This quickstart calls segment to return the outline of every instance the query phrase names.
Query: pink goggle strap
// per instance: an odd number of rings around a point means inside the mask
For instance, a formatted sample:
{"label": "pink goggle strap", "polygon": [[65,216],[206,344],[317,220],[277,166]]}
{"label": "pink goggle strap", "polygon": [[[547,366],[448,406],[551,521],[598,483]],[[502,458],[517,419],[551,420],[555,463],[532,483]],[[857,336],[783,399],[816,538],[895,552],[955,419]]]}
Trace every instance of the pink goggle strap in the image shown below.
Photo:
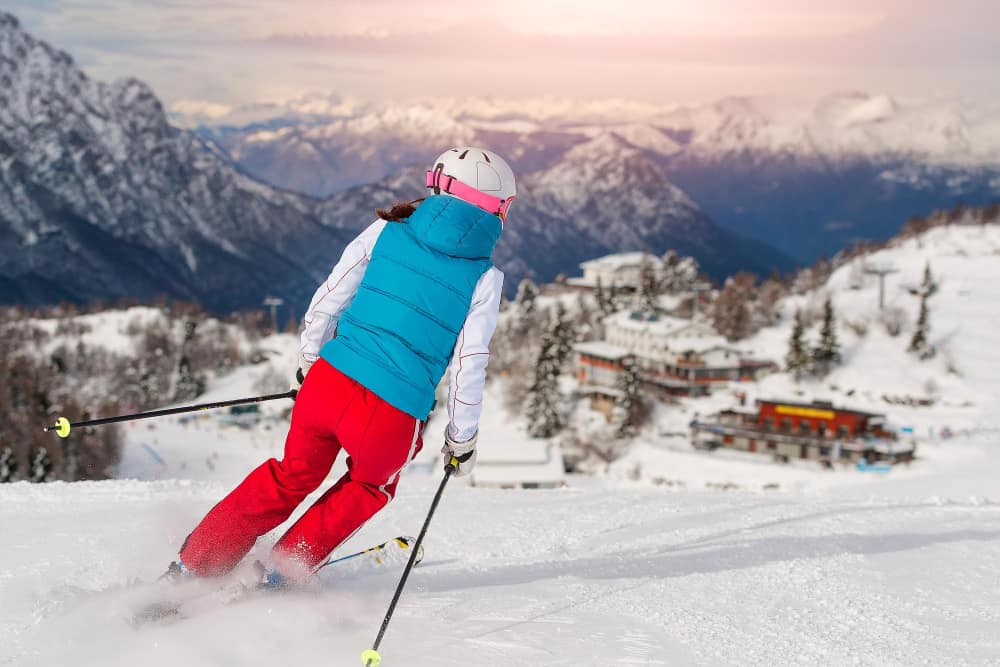
{"label": "pink goggle strap", "polygon": [[511,204],[515,198],[514,196],[503,199],[489,195],[471,187],[438,169],[427,172],[426,187],[433,188],[439,188],[444,192],[455,196],[499,217],[503,221]]}

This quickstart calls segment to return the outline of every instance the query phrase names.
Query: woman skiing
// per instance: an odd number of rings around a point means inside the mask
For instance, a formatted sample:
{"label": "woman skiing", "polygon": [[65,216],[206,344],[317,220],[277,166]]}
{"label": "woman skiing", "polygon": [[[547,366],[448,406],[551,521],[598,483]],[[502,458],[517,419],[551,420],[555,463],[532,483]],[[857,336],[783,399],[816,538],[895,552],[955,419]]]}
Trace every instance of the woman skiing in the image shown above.
{"label": "woman skiing", "polygon": [[271,459],[262,464],[207,514],[186,540],[172,570],[202,576],[223,575],[234,568],[262,536],[287,520],[298,505],[324,481],[341,449],[347,451],[348,472],[301,516],[273,547],[266,577],[270,583],[306,578],[335,549],[392,499],[401,471],[422,447],[422,428],[434,404],[435,389],[445,372],[449,371],[448,420],[442,450],[445,462],[458,458],[457,476],[468,474],[473,467],[490,340],[496,325],[504,275],[489,260],[516,192],[513,172],[502,158],[485,148],[461,147],[444,152],[427,174],[426,186],[434,192],[425,199],[377,211],[379,218],[347,246],[326,282],[317,289],[304,320],[299,364],[293,389],[298,391],[282,460]]}

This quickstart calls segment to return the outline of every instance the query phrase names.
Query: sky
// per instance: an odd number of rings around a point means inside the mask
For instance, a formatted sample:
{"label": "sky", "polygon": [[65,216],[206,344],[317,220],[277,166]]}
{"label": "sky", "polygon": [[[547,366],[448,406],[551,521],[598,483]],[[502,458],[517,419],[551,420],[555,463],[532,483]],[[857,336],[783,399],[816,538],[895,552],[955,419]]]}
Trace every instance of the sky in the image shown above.
{"label": "sky", "polygon": [[230,106],[293,98],[312,91],[373,102],[424,97],[500,96],[506,98],[623,98],[656,103],[709,101],[731,95],[817,96],[847,90],[910,96],[950,96],[1000,101],[1000,42],[993,27],[1000,25],[1000,2],[985,0],[624,0],[613,2],[570,0],[507,0],[502,3],[382,0],[4,0],[0,8],[15,14],[31,32],[70,53],[91,76],[105,81],[132,75],[149,82],[169,106],[194,101]]}

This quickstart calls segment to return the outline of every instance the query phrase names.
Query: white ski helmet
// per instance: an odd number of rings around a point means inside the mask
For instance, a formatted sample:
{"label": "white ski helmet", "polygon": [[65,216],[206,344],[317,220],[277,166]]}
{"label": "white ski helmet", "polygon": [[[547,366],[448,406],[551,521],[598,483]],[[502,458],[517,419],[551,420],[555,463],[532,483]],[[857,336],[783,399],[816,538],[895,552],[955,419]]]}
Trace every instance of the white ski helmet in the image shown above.
{"label": "white ski helmet", "polygon": [[459,147],[448,150],[438,157],[432,169],[427,172],[426,186],[433,189],[435,194],[446,194],[461,199],[495,215],[504,221],[510,205],[516,195],[515,177],[512,170],[505,160],[493,151],[476,147]]}

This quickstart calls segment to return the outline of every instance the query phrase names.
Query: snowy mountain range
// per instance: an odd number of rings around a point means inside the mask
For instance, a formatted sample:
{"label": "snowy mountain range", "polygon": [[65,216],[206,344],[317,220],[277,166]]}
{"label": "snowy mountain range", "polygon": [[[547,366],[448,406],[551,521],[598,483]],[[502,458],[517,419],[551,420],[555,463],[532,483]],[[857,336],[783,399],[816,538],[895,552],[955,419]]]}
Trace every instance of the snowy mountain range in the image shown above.
{"label": "snowy mountain range", "polygon": [[0,260],[0,301],[26,304],[165,295],[197,301],[217,310],[258,303],[266,293],[301,296],[312,290],[328,268],[332,249],[340,248],[348,237],[341,230],[320,224],[313,199],[266,186],[237,171],[223,154],[192,133],[171,127],[160,103],[149,88],[132,78],[107,85],[89,80],[74,64],[72,58],[23,32],[14,17],[0,13],[0,238],[5,252]]}
{"label": "snowy mountain range", "polygon": [[668,108],[619,101],[571,105],[560,101],[432,100],[401,106],[380,106],[317,96],[270,105],[205,114],[201,105],[182,104],[174,117],[183,124],[195,125],[251,174],[284,187],[324,195],[392,173],[411,164],[423,164],[444,144],[479,143],[501,150],[527,178],[564,160],[571,148],[610,132],[648,156],[670,180],[684,189],[715,221],[744,235],[762,239],[805,262],[860,240],[890,238],[907,218],[960,203],[983,204],[1000,199],[1000,108],[975,106],[952,100],[897,99],[884,95],[845,92],[806,104],[759,98],[730,98],[702,106]]}
{"label": "snowy mountain range", "polygon": [[[374,207],[423,195],[421,173],[397,168],[436,154],[462,126],[412,109],[401,116],[390,113],[361,117],[317,129],[329,146],[339,146],[343,165],[369,165],[355,180],[363,183],[383,169],[392,175],[386,180],[345,190],[325,200],[263,184],[233,164],[225,153],[192,131],[173,128],[152,90],[133,78],[107,85],[87,79],[70,57],[23,32],[14,16],[0,14],[0,234],[5,252],[0,262],[0,302],[29,304],[164,295],[197,301],[216,311],[258,305],[268,293],[302,305],[325,276],[347,240],[374,220]],[[739,268],[764,272],[791,268],[793,262],[772,249],[745,241],[715,226],[690,198],[669,182],[648,156],[614,134],[600,133],[556,159],[544,152],[521,151],[518,156],[548,166],[526,181],[496,257],[512,290],[525,274],[547,281],[561,272],[574,273],[579,262],[615,250],[648,250],[660,254],[670,247],[694,256],[718,279]],[[315,165],[298,159],[307,148],[291,142],[284,174],[311,173]],[[295,134],[281,129],[265,131],[275,140]],[[402,139],[390,129],[402,123],[408,132]]]}
{"label": "snowy mountain range", "polygon": [[[765,275],[773,269],[789,270],[795,262],[763,243],[744,238],[714,224],[684,192],[669,182],[648,156],[614,134],[605,133],[568,151],[561,161],[520,181],[518,193],[493,258],[507,275],[506,288],[510,293],[523,275],[550,282],[560,273],[576,274],[579,262],[615,251],[671,248],[697,258],[703,271],[721,280],[738,267]],[[320,206],[322,218],[340,227],[370,217],[371,208],[423,196],[424,170],[416,166],[371,185],[358,186],[332,196]]]}

